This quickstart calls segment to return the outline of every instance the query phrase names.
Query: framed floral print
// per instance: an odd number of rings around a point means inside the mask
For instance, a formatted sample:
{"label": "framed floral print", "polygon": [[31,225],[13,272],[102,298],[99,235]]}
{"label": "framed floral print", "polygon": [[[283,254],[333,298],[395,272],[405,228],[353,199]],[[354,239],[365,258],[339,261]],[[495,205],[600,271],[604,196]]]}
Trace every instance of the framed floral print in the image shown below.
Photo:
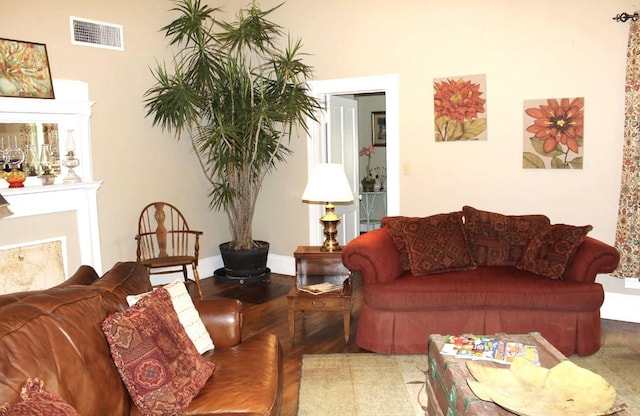
{"label": "framed floral print", "polygon": [[46,45],[37,43],[0,38],[0,96],[9,97],[41,98],[54,99],[54,93],[47,52]]}

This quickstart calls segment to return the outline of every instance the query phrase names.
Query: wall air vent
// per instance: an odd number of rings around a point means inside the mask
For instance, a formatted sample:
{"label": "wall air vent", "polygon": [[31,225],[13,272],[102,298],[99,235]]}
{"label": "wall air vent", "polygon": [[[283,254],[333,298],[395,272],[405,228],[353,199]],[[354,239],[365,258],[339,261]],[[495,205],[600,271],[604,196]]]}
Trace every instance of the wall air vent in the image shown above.
{"label": "wall air vent", "polygon": [[81,18],[70,16],[71,43],[77,45],[89,46],[115,50],[124,50],[123,41],[123,29],[121,25],[102,22]]}

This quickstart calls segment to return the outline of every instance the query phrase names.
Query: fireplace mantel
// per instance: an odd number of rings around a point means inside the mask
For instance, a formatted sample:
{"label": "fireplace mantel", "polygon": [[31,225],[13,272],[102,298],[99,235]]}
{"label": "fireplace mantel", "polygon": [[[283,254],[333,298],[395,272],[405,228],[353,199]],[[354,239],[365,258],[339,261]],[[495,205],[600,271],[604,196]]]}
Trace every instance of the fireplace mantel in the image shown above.
{"label": "fireplace mantel", "polygon": [[[56,96],[55,100],[23,98],[0,98],[0,123],[57,123],[59,132],[73,130],[76,147],[76,156],[80,161],[80,166],[75,170],[83,180],[79,183],[64,184],[62,179],[66,173],[66,168],[62,168],[62,172],[53,185],[41,185],[37,178],[28,178],[23,188],[9,188],[4,180],[0,180],[0,192],[10,204],[9,208],[15,214],[0,221],[4,222],[26,217],[70,211],[75,212],[77,231],[80,242],[80,257],[82,264],[92,265],[100,275],[102,271],[97,206],[97,192],[103,182],[93,180],[89,121],[93,104],[88,98],[88,86],[86,82],[63,80],[54,80],[54,91]],[[60,135],[60,156],[64,155],[66,134]]]}

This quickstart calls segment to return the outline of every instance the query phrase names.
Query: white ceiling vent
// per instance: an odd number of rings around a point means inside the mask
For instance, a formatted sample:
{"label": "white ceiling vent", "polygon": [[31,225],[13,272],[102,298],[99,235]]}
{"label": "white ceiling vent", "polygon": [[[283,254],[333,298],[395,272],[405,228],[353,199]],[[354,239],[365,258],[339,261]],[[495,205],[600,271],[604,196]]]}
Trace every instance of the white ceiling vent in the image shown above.
{"label": "white ceiling vent", "polygon": [[123,29],[121,25],[102,22],[81,18],[70,16],[71,40],[72,44],[96,47],[117,50],[124,50],[123,41]]}

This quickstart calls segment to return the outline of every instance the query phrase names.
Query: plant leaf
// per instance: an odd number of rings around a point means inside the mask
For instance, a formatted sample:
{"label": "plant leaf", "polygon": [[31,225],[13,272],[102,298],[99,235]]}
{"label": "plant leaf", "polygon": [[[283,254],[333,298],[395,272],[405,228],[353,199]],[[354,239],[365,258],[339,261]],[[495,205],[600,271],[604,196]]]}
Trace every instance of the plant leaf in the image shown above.
{"label": "plant leaf", "polygon": [[545,167],[544,161],[537,155],[531,152],[523,152],[523,168],[530,169],[544,169]]}
{"label": "plant leaf", "polygon": [[461,139],[466,140],[477,139],[480,134],[486,130],[487,122],[486,118],[479,118],[471,120],[464,122],[462,127],[464,132]]}

